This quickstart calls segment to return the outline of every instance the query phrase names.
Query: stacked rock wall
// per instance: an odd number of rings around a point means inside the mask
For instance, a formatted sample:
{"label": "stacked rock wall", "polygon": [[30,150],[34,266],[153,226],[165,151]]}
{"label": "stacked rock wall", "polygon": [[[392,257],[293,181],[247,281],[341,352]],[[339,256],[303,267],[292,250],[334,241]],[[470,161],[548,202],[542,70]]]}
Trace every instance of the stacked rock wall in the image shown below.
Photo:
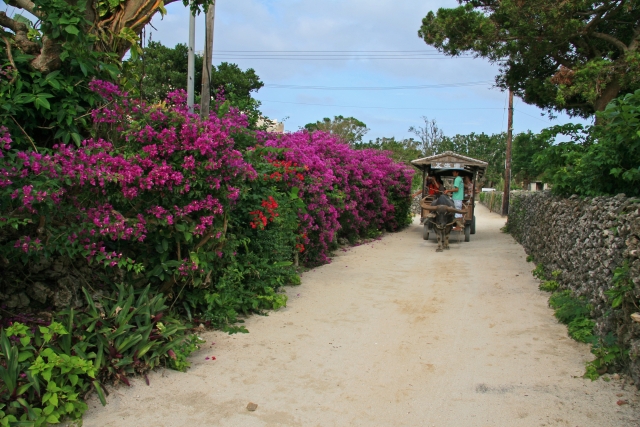
{"label": "stacked rock wall", "polygon": [[[574,196],[567,198],[556,197],[546,192],[512,192],[507,228],[514,238],[523,245],[527,253],[532,256],[537,264],[542,264],[548,277],[552,271],[562,271],[557,279],[561,289],[569,289],[579,296],[585,297],[592,308],[592,316],[596,322],[596,333],[603,338],[611,331],[618,339],[618,344],[629,351],[628,364],[625,368],[632,377],[636,384],[640,384],[640,324],[633,321],[629,315],[640,310],[637,306],[640,296],[640,200],[627,198],[623,195],[612,197],[581,198]],[[624,303],[615,310],[605,292],[613,286],[613,276],[616,269],[629,267],[629,276],[634,285],[633,289],[626,294]]]}
{"label": "stacked rock wall", "polygon": [[415,196],[414,196],[412,200],[411,209],[411,213],[414,215],[421,215],[421,209],[420,202],[422,198],[423,197],[419,194]]}

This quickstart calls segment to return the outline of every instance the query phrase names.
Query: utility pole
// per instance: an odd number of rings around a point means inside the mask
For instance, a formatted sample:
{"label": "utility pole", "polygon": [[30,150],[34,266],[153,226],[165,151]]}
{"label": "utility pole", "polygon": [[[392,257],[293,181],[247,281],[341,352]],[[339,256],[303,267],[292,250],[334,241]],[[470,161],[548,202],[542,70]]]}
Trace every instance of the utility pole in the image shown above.
{"label": "utility pole", "polygon": [[187,103],[190,111],[193,112],[194,101],[195,95],[194,89],[195,79],[195,17],[194,13],[190,9],[189,28],[188,62],[187,96]]}
{"label": "utility pole", "polygon": [[513,92],[509,89],[509,99],[508,120],[507,141],[505,165],[505,181],[502,205],[502,216],[507,216],[509,212],[510,194],[511,168],[512,137],[513,119]]}
{"label": "utility pole", "polygon": [[210,87],[211,79],[212,60],[214,32],[215,8],[215,0],[213,0],[206,13],[206,34],[204,56],[203,60],[201,93],[200,110],[200,114],[203,119],[208,118],[210,109],[211,93]]}

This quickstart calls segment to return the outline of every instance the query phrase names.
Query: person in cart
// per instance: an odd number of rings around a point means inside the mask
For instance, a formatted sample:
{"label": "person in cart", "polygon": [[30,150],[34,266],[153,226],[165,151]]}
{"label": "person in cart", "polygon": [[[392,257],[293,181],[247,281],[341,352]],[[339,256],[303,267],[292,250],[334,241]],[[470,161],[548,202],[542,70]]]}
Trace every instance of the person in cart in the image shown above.
{"label": "person in cart", "polygon": [[[458,170],[453,170],[452,174],[454,177],[453,189],[445,190],[445,194],[450,194],[453,200],[455,208],[461,210],[464,197],[464,189],[465,191],[463,180],[460,175]],[[457,213],[455,214],[456,222],[456,227],[453,229],[458,229],[462,226],[461,222],[462,214]]]}
{"label": "person in cart", "polygon": [[430,176],[428,182],[428,195],[436,195],[439,193],[440,185],[434,176]]}

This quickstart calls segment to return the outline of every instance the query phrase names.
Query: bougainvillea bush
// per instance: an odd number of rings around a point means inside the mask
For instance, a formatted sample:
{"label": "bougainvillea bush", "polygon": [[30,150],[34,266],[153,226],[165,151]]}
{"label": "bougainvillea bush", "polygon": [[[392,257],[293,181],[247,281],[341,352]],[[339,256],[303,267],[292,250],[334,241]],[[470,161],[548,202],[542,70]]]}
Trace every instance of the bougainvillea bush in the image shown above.
{"label": "bougainvillea bush", "polygon": [[107,103],[92,112],[97,136],[76,147],[61,144],[44,153],[9,151],[9,135],[3,134],[5,163],[1,169],[0,196],[4,213],[0,225],[16,227],[25,234],[13,242],[5,242],[2,252],[7,259],[19,258],[23,260],[60,253],[73,257],[81,255],[89,261],[133,271],[132,281],[156,284],[167,292],[181,277],[196,280],[192,272],[209,273],[213,270],[215,257],[223,245],[230,209],[240,195],[240,188],[245,180],[255,178],[256,172],[235,147],[231,133],[247,126],[241,114],[212,115],[207,121],[188,111],[182,93],[172,93],[165,105],[153,106],[136,103],[109,83],[96,81],[91,84]]}
{"label": "bougainvillea bush", "polygon": [[[354,240],[382,230],[395,230],[407,224],[411,172],[379,150],[356,150],[327,133],[302,131],[285,135],[262,133],[256,139],[247,130],[246,117],[221,101],[218,113],[204,120],[187,109],[184,93],[173,92],[163,104],[147,105],[130,98],[109,82],[93,81],[92,88],[105,99],[102,105],[91,112],[95,136],[77,147],[61,144],[46,152],[11,150],[11,137],[2,130],[0,177],[1,229],[12,238],[3,238],[0,250],[5,262],[28,261],[59,254],[116,269],[122,278],[137,287],[151,283],[156,291],[189,299],[189,306],[195,310],[205,300],[209,311],[218,306],[223,319],[235,320],[235,313],[282,305],[283,300],[257,300],[250,296],[271,297],[280,284],[297,281],[290,264],[298,252],[309,266],[327,262],[337,235]],[[253,285],[266,277],[276,277],[275,283],[265,283],[258,292]],[[248,298],[236,300],[241,287]]]}
{"label": "bougainvillea bush", "polygon": [[409,224],[410,188],[413,171],[391,160],[388,152],[373,149],[355,150],[335,136],[327,133],[302,131],[283,135],[273,134],[262,134],[260,140],[267,146],[285,148],[284,156],[287,161],[302,165],[310,177],[304,182],[299,194],[307,206],[306,212],[300,214],[301,233],[306,247],[304,261],[312,265],[328,262],[330,251],[337,237],[344,237],[353,242],[359,238],[369,237],[382,230],[395,231]]}

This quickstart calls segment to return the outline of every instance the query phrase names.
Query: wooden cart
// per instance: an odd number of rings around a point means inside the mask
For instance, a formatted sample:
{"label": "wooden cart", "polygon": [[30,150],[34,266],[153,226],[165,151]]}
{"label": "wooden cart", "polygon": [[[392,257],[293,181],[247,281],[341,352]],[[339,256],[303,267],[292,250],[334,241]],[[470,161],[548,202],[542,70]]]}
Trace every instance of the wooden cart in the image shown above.
{"label": "wooden cart", "polygon": [[[465,242],[470,242],[470,234],[475,234],[475,218],[474,211],[475,205],[476,183],[485,173],[488,165],[486,162],[468,157],[449,151],[440,154],[410,161],[416,168],[422,171],[422,200],[421,205],[429,204],[435,197],[429,195],[427,187],[429,177],[433,176],[440,179],[447,188],[451,188],[453,180],[452,170],[458,170],[461,177],[468,176],[472,178],[473,190],[470,195],[465,195],[463,202],[463,208],[466,212],[463,217],[464,223],[464,228]],[[429,238],[431,223],[425,220],[430,212],[421,207],[421,223],[424,226],[423,237],[426,241]]]}

